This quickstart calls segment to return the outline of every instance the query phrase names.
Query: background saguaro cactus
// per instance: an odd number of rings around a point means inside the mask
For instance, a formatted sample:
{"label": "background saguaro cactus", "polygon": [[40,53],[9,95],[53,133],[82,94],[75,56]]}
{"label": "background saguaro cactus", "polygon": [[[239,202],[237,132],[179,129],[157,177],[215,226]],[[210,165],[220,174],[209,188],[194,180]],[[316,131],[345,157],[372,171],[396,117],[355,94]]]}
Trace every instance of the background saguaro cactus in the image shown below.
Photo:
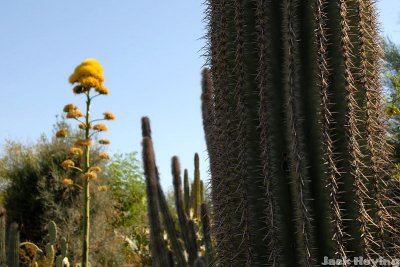
{"label": "background saguaro cactus", "polygon": [[380,52],[374,1],[366,0],[353,1],[335,0],[298,1],[294,0],[274,1],[222,1],[208,0],[207,16],[209,24],[209,62],[211,70],[203,70],[203,114],[212,178],[212,196],[214,208],[214,227],[217,244],[217,257],[222,266],[314,266],[320,264],[324,257],[343,259],[361,256],[367,259],[382,257],[388,259],[399,258],[399,231],[394,227],[399,215],[390,202],[392,189],[398,187],[398,183],[389,179],[388,157],[390,150],[386,142],[379,78]]}

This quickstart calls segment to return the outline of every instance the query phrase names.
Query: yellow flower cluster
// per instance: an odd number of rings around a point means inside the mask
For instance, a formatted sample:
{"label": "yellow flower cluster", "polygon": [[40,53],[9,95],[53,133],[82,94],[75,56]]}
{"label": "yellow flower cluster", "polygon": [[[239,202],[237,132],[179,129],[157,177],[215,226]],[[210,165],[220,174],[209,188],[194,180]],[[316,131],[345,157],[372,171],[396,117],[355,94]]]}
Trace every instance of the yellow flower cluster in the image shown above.
{"label": "yellow flower cluster", "polygon": [[113,120],[117,117],[111,112],[104,112],[103,115],[104,115],[104,119],[107,120]]}
{"label": "yellow flower cluster", "polygon": [[104,81],[103,71],[102,67],[98,61],[94,59],[86,59],[79,65],[75,69],[73,74],[69,77],[69,81],[71,84],[78,83],[80,84],[74,87],[74,92],[78,94],[88,91],[93,87],[98,93],[103,94],[108,94],[108,89],[104,87],[103,83]]}
{"label": "yellow flower cluster", "polygon": [[67,104],[66,106],[65,104],[63,111],[67,113],[73,110],[77,110],[78,108],[76,105],[72,104]]}
{"label": "yellow flower cluster", "polygon": [[66,178],[63,180],[63,184],[66,186],[74,185],[72,184],[75,182],[72,182],[74,181],[68,178]]}
{"label": "yellow flower cluster", "polygon": [[56,134],[56,138],[62,138],[67,137],[68,133],[67,129],[65,128],[60,129],[59,132],[58,130]]}
{"label": "yellow flower cluster", "polygon": [[[85,130],[86,130],[86,123],[80,123],[78,126],[80,129]],[[91,126],[89,126],[89,129],[91,129]]]}
{"label": "yellow flower cluster", "polygon": [[66,170],[67,169],[71,167],[74,167],[75,165],[75,163],[71,160],[65,160],[61,163],[61,167]]}
{"label": "yellow flower cluster", "polygon": [[97,179],[97,174],[93,172],[88,172],[83,174],[83,178],[88,179],[93,181]]}
{"label": "yellow flower cluster", "polygon": [[107,131],[108,129],[106,125],[105,124],[101,124],[102,123],[98,124],[95,124],[93,127],[94,130],[99,131]]}
{"label": "yellow flower cluster", "polygon": [[68,112],[66,116],[68,118],[76,118],[83,117],[84,115],[81,111],[77,110],[72,110]]}
{"label": "yellow flower cluster", "polygon": [[98,186],[97,189],[99,192],[103,192],[108,190],[108,187],[104,185],[100,186]]}
{"label": "yellow flower cluster", "polygon": [[101,159],[109,159],[110,158],[108,154],[106,153],[100,153],[99,156]]}
{"label": "yellow flower cluster", "polygon": [[92,166],[94,167],[90,167],[89,172],[93,172],[97,173],[101,172],[101,168],[98,166]]}
{"label": "yellow flower cluster", "polygon": [[110,144],[110,140],[106,139],[101,139],[100,138],[99,143],[105,145],[109,145]]}
{"label": "yellow flower cluster", "polygon": [[92,145],[92,141],[89,139],[82,139],[75,141],[74,145],[77,146],[90,146]]}
{"label": "yellow flower cluster", "polygon": [[76,147],[72,147],[71,149],[70,147],[69,154],[71,156],[79,156],[83,154],[83,150],[80,148]]}

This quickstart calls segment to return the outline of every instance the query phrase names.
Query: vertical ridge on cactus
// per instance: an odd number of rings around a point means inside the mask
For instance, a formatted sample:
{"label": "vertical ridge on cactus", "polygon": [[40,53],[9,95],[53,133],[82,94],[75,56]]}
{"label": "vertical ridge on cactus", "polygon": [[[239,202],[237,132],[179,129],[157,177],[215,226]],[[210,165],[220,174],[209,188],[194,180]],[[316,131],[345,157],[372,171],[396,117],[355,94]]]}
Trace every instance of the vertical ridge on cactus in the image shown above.
{"label": "vertical ridge on cactus", "polygon": [[143,155],[144,171],[146,178],[148,202],[148,215],[150,227],[150,239],[153,267],[162,267],[167,261],[167,255],[162,235],[161,227],[160,222],[159,207],[158,198],[157,179],[155,161],[155,157],[152,142],[150,137],[144,135],[142,144],[143,146]]}
{"label": "vertical ridge on cactus", "polygon": [[285,0],[223,1],[208,0],[206,14],[208,22],[209,60],[210,68],[202,71],[202,109],[206,143],[209,151],[213,208],[213,227],[216,243],[216,257],[222,266],[314,266],[322,262],[324,256],[343,259],[359,256],[370,259],[381,256],[390,259],[400,257],[399,232],[395,227],[395,221],[400,219],[399,214],[389,202],[395,188],[399,188],[398,182],[391,180],[388,172],[390,148],[386,141],[379,71],[380,50],[374,2],[369,0],[346,1],[308,0]]}
{"label": "vertical ridge on cactus", "polygon": [[7,259],[6,252],[6,210],[2,207],[0,205],[0,266],[6,266],[6,257]]}

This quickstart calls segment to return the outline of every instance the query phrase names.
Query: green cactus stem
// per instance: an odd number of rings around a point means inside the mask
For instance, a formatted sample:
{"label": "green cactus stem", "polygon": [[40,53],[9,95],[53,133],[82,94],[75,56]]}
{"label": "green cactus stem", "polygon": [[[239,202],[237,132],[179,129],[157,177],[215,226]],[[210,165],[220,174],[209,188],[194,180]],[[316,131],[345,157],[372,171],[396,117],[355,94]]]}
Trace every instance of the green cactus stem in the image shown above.
{"label": "green cactus stem", "polygon": [[[178,265],[184,267],[187,265],[184,255],[184,251],[180,242],[178,239],[179,235],[175,227],[175,223],[171,214],[169,210],[167,201],[165,195],[159,182],[159,177],[158,170],[156,166],[155,159],[154,160],[154,165],[156,174],[158,202],[159,204],[159,209],[162,215],[164,224],[170,241],[172,246],[173,251]],[[142,117],[142,133],[143,137],[147,137],[151,139],[151,128],[149,119],[146,117]]]}
{"label": "green cactus stem", "polygon": [[164,266],[167,262],[167,255],[165,246],[163,240],[161,228],[159,211],[158,190],[158,186],[155,162],[155,157],[152,142],[149,137],[144,137],[142,142],[143,150],[143,155],[144,171],[146,179],[147,196],[148,206],[148,213],[150,228],[150,236],[152,260],[152,267],[160,267]]}
{"label": "green cactus stem", "polygon": [[190,217],[190,183],[189,178],[188,171],[186,168],[184,171],[184,205],[185,211],[187,216]]}
{"label": "green cactus stem", "polygon": [[367,259],[382,258],[393,259],[400,257],[400,234],[396,223],[400,218],[399,213],[391,203],[391,198],[399,187],[399,182],[390,178],[389,148],[385,131],[380,78],[380,49],[375,4],[372,0],[347,1],[338,0],[228,1],[209,0],[207,9],[210,69],[203,70],[202,101],[203,121],[210,161],[216,256],[221,266],[315,266],[323,262],[323,257],[345,259],[361,256]]}
{"label": "green cactus stem", "polygon": [[181,180],[180,165],[179,160],[175,155],[172,159],[172,170],[174,190],[175,204],[178,216],[179,223],[182,234],[183,239],[189,258],[188,260],[189,266],[192,266],[198,254],[197,249],[196,242],[196,238],[194,241],[192,234],[186,214],[184,208],[182,192],[182,185]]}
{"label": "green cactus stem", "polygon": [[199,164],[199,156],[196,152],[194,158],[194,179],[192,189],[192,199],[193,217],[197,219],[198,218],[200,218],[201,192],[200,194],[201,189],[200,173]]}
{"label": "green cactus stem", "polygon": [[203,239],[205,247],[205,258],[208,266],[214,264],[214,255],[212,242],[211,235],[211,230],[209,218],[207,205],[205,203],[201,204],[201,220]]}
{"label": "green cactus stem", "polygon": [[6,266],[7,259],[6,252],[6,210],[2,207],[0,207],[0,266]]}
{"label": "green cactus stem", "polygon": [[8,238],[8,252],[7,256],[8,266],[11,267],[20,267],[19,251],[20,235],[18,223],[12,222],[9,227]]}

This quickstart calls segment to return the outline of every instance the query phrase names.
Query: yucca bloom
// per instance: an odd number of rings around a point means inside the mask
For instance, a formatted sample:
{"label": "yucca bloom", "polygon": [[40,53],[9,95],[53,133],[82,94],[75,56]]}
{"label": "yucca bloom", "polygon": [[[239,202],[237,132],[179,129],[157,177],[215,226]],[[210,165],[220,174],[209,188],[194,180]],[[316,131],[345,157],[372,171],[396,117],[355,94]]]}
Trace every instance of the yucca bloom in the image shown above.
{"label": "yucca bloom", "polygon": [[77,108],[77,106],[73,104],[68,104],[64,106],[63,111],[68,113],[69,112],[73,110],[76,110]]}
{"label": "yucca bloom", "polygon": [[71,167],[74,167],[75,165],[75,163],[71,160],[65,160],[61,163],[61,167],[66,170]]}
{"label": "yucca bloom", "polygon": [[73,180],[69,179],[70,178],[65,178],[64,180],[63,178],[63,183],[65,186],[69,186],[74,184]]}
{"label": "yucca bloom", "polygon": [[72,147],[71,149],[70,147],[69,154],[71,156],[79,156],[83,154],[83,150],[81,148],[77,147]]}
{"label": "yucca bloom", "polygon": [[99,143],[105,145],[109,145],[110,144],[110,140],[106,139],[101,139],[100,138]]}
{"label": "yucca bloom", "polygon": [[106,125],[101,123],[97,124],[96,123],[93,127],[94,130],[99,131],[107,131],[108,129]]}
{"label": "yucca bloom", "polygon": [[106,153],[100,153],[99,156],[101,159],[109,159],[110,158],[108,154]]}
{"label": "yucca bloom", "polygon": [[91,139],[80,139],[76,141],[75,141],[74,145],[77,146],[83,146],[81,147],[87,146],[91,146],[92,144],[92,143]]}
{"label": "yucca bloom", "polygon": [[103,115],[104,115],[104,119],[107,120],[113,120],[117,117],[111,112],[104,112]]}
{"label": "yucca bloom", "polygon": [[99,192],[103,192],[108,190],[108,187],[104,185],[100,186],[98,186],[97,189]]}
{"label": "yucca bloom", "polygon": [[84,173],[83,176],[85,178],[89,180],[92,180],[93,181],[97,179],[97,174],[93,172],[86,172],[88,173]]}
{"label": "yucca bloom", "polygon": [[94,167],[90,167],[89,172],[93,172],[97,173],[101,172],[101,168],[98,166],[92,166]]}
{"label": "yucca bloom", "polygon": [[76,109],[77,110],[72,110],[67,113],[66,117],[69,118],[77,118],[82,117],[85,115],[82,112]]}
{"label": "yucca bloom", "polygon": [[62,138],[67,137],[68,133],[67,129],[65,128],[64,128],[60,129],[60,130],[56,132],[56,137],[58,138]]}

